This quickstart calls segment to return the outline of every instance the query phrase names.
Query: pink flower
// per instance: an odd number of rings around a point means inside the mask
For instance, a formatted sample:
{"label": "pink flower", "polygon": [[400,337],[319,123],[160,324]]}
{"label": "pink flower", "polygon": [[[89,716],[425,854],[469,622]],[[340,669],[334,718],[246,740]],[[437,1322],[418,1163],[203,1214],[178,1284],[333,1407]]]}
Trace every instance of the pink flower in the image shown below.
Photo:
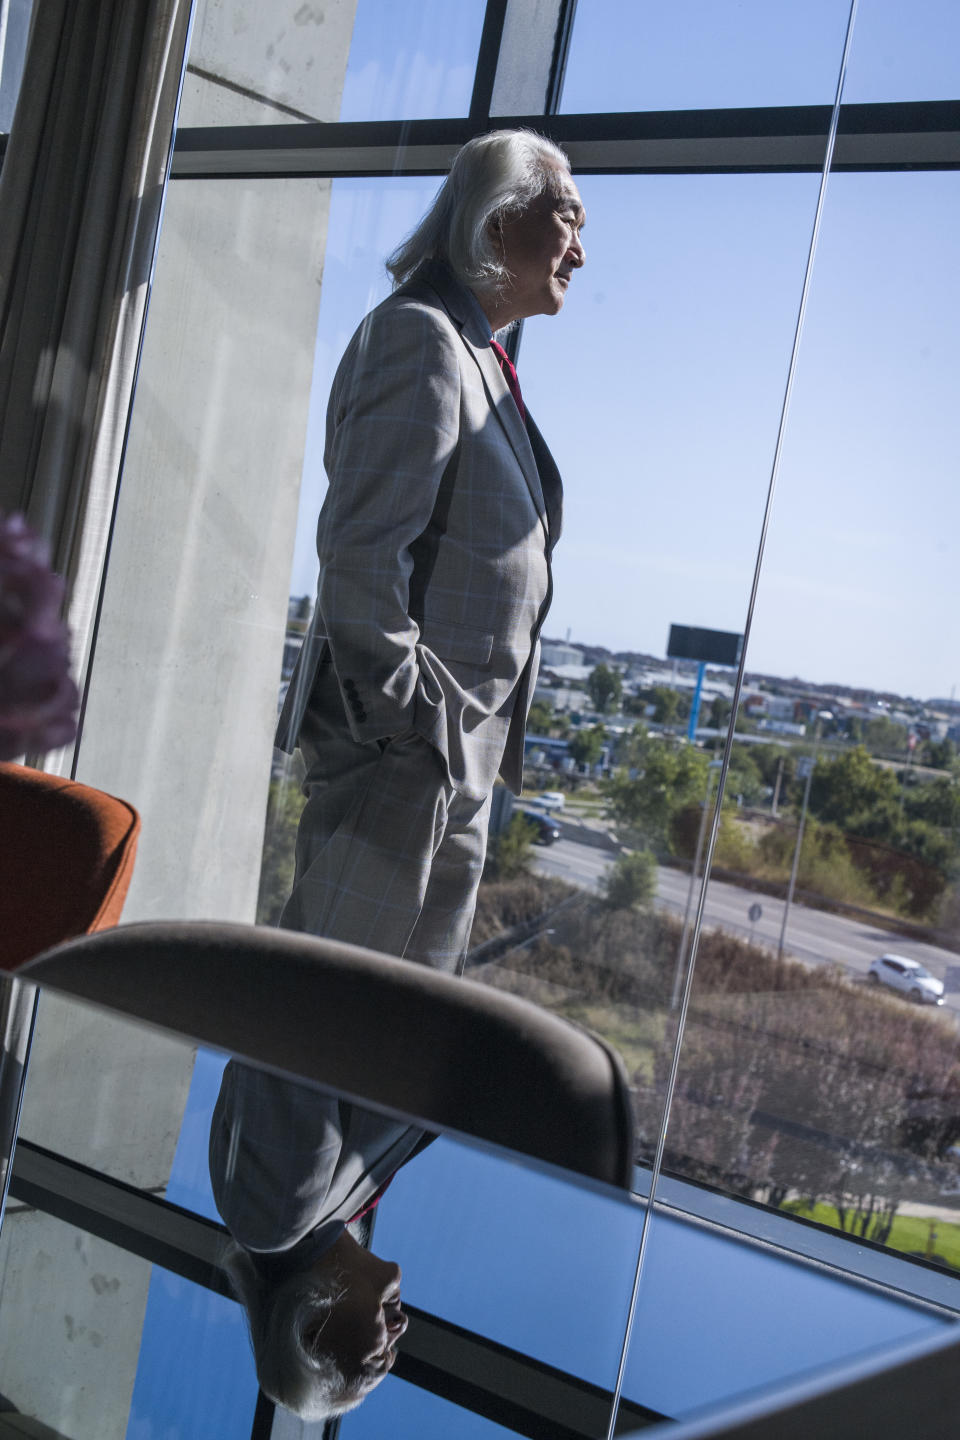
{"label": "pink flower", "polygon": [[0,760],[7,760],[29,751],[45,751],[68,743],[76,735],[79,698],[77,688],[70,676],[68,632],[60,614],[65,584],[50,569],[48,547],[19,514],[0,519]]}

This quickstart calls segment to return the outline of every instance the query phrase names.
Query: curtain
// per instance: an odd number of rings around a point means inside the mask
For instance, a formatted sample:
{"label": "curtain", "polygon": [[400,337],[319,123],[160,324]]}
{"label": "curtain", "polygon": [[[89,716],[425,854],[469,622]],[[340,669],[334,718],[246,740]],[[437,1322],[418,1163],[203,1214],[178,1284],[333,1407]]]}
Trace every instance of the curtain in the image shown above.
{"label": "curtain", "polygon": [[0,511],[21,511],[51,544],[55,569],[66,577],[76,676],[83,683],[117,486],[154,254],[189,25],[191,0],[43,0],[35,5],[21,88],[0,182]]}
{"label": "curtain", "polygon": [[[189,29],[191,0],[38,0],[34,7],[23,77],[0,180],[0,512],[21,511],[51,544],[54,568],[66,578],[75,677],[82,683],[89,655],[134,382]],[[0,1209],[6,1192],[34,1007],[34,987],[11,981],[0,992]]]}

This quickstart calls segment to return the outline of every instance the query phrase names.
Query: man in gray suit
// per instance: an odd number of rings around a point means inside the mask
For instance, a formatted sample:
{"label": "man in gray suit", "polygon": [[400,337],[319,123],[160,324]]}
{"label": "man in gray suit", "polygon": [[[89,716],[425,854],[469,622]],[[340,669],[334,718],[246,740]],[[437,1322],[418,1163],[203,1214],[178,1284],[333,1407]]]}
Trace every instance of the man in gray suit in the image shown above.
{"label": "man in gray suit", "polygon": [[559,313],[573,273],[583,264],[582,205],[565,156],[553,143],[526,131],[501,131],[477,138],[460,150],[431,210],[388,264],[398,288],[361,323],[338,368],[328,408],[325,463],[330,485],[318,524],[319,586],[314,618],[281,715],[277,744],[285,750],[299,744],[307,767],[294,888],[280,924],[456,971],[463,964],[484,857],[491,791],[498,773],[515,792],[521,785],[524,728],[537,673],[540,632],[551,598],[550,560],[560,529],[561,490],[556,466],[523,404],[514,372],[492,334],[529,315]]}

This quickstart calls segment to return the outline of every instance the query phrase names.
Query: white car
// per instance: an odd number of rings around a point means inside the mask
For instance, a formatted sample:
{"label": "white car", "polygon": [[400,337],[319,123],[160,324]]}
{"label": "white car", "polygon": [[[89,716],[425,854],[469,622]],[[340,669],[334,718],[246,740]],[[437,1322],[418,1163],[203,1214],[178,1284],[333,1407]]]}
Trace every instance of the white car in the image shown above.
{"label": "white car", "polygon": [[562,792],[556,792],[546,791],[533,798],[533,802],[544,809],[549,810],[562,811],[565,807],[565,798]]}
{"label": "white car", "polygon": [[894,954],[884,954],[871,963],[867,978],[873,984],[882,983],[907,996],[916,1003],[942,1005],[944,998],[944,983],[936,978],[918,961]]}

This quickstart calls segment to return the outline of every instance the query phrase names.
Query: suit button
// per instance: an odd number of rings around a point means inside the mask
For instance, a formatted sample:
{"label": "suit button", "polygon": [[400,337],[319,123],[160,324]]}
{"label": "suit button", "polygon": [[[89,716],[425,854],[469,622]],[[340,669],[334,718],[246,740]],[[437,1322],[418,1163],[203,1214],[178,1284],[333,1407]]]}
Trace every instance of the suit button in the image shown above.
{"label": "suit button", "polygon": [[343,680],[343,687],[347,694],[352,696],[356,694],[356,686],[352,679],[348,677]]}
{"label": "suit button", "polygon": [[355,713],[357,721],[361,723],[365,722],[366,718],[366,713],[362,705],[356,709]]}

